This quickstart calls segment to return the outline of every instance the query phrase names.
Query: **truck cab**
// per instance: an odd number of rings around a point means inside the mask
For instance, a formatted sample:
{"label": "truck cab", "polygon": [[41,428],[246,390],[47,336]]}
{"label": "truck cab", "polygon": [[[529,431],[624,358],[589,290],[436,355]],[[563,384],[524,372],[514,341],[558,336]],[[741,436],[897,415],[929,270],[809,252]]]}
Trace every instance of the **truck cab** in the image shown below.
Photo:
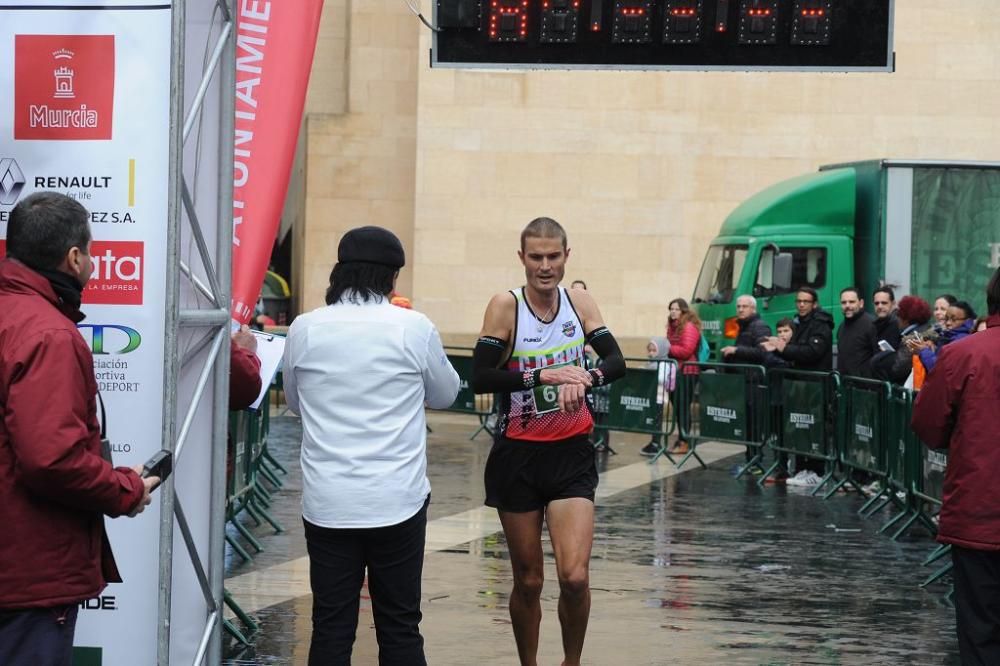
{"label": "truck cab", "polygon": [[807,286],[817,289],[820,305],[840,322],[839,293],[841,288],[853,284],[855,273],[855,244],[857,207],[858,169],[852,165],[809,174],[778,183],[746,200],[730,214],[708,249],[692,297],[692,304],[703,321],[703,330],[715,357],[718,349],[732,343],[738,332],[735,310],[735,298],[746,293],[757,298],[758,312],[772,327],[782,318],[796,316],[795,298],[798,287]]}
{"label": "truck cab", "polygon": [[985,286],[1000,260],[1000,163],[923,160],[872,160],[820,167],[818,172],[783,181],[752,196],[729,215],[709,247],[691,301],[703,322],[703,330],[714,353],[734,340],[737,334],[735,299],[746,293],[757,298],[759,315],[773,328],[779,319],[796,315],[795,290],[804,285],[818,290],[820,306],[830,313],[838,326],[843,317],[839,305],[839,290],[852,285],[867,300],[877,286],[891,283],[899,294],[919,294],[929,301],[948,292],[971,302],[977,311],[985,311]]}

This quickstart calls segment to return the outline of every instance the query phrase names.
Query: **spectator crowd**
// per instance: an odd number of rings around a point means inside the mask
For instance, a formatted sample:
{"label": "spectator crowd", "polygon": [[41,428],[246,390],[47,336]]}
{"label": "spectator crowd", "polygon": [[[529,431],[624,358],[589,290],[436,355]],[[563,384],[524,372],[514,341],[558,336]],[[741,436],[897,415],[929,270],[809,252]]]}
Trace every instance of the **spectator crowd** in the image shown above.
{"label": "spectator crowd", "polygon": [[[840,292],[839,298],[843,321],[837,327],[833,316],[821,307],[817,290],[806,285],[798,289],[795,297],[796,317],[778,320],[774,332],[758,312],[757,298],[747,293],[736,298],[736,334],[733,342],[718,349],[718,358],[722,363],[760,365],[766,368],[824,372],[836,370],[840,375],[885,381],[919,391],[929,372],[934,368],[942,348],[986,328],[986,317],[979,317],[971,305],[951,294],[941,294],[931,303],[919,296],[907,295],[897,300],[893,285],[882,285],[871,294],[871,312],[867,308],[865,294],[855,286],[845,287]],[[699,340],[703,340],[701,321],[683,298],[669,302],[665,335],[650,339],[647,351],[653,364],[670,358],[679,364],[706,359],[698,357]],[[794,485],[813,486],[821,483],[823,461],[800,459],[795,462],[796,474],[786,480],[779,476],[779,481]],[[641,450],[642,455],[654,456],[660,449],[654,439]],[[680,438],[668,449],[672,452],[685,452],[689,445]],[[676,408],[672,379],[665,388],[672,408]],[[682,373],[698,374],[698,365],[683,366]],[[686,410],[679,410],[678,417],[688,418]]]}

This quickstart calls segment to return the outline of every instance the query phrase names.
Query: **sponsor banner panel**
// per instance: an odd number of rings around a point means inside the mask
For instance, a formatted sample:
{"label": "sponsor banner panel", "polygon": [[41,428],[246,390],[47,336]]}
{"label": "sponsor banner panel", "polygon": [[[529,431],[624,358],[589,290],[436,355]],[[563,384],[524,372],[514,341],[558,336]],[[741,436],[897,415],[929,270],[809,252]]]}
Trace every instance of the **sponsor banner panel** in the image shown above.
{"label": "sponsor banner panel", "polygon": [[[160,448],[163,413],[163,367],[166,260],[171,4],[167,2],[73,2],[48,3],[0,0],[0,97],[12,101],[0,107],[0,239],[5,238],[10,212],[17,202],[35,191],[54,190],[79,200],[90,212],[94,272],[84,292],[80,333],[93,352],[96,378],[105,403],[115,465],[139,465]],[[99,597],[82,602],[75,638],[82,664],[151,664],[156,662],[159,549],[158,502],[154,502],[140,518],[105,520],[125,583],[109,585]]]}
{"label": "sponsor banner panel", "polygon": [[300,0],[293,3],[265,2],[240,2],[237,9],[238,25],[236,55],[234,200],[232,318],[241,323],[248,322],[258,299],[280,221],[295,151],[322,8],[323,0]]}

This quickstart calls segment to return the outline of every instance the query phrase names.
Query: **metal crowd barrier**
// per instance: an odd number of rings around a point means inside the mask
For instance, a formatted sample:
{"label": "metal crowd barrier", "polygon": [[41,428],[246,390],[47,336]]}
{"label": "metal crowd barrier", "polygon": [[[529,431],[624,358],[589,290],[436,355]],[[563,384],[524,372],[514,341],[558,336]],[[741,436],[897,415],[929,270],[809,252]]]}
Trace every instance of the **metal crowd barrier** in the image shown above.
{"label": "metal crowd barrier", "polygon": [[657,441],[659,448],[651,462],[655,462],[662,455],[674,462],[666,446],[667,438],[674,432],[676,420],[669,404],[669,394],[678,373],[677,363],[672,360],[654,360],[646,358],[626,358],[627,365],[626,375],[613,383],[606,390],[594,389],[594,404],[597,420],[594,433],[599,437],[598,442],[606,442],[608,431],[648,434]]}
{"label": "metal crowd barrier", "polygon": [[[238,516],[245,515],[259,527],[266,521],[277,534],[285,529],[269,512],[273,491],[283,486],[278,474],[288,473],[266,450],[270,423],[269,402],[265,402],[259,410],[245,410],[230,413],[226,511],[227,522],[243,540],[247,542],[255,553],[263,551],[263,545]],[[231,620],[223,619],[224,629],[239,642],[249,646],[248,636],[257,632],[258,626],[229,593],[224,590],[224,603],[244,624],[247,632],[241,631]],[[235,554],[245,561],[250,561],[254,556],[228,530],[225,539]]]}
{"label": "metal crowd barrier", "polygon": [[[689,443],[690,449],[676,464],[679,468],[693,456],[703,468],[707,466],[697,453],[699,443],[706,440],[747,446],[749,456],[746,463],[738,472],[737,479],[756,467],[763,472],[763,448],[769,437],[770,429],[769,400],[765,369],[761,366],[743,364],[687,362],[681,365],[678,381],[678,420],[681,438]],[[698,367],[698,374],[686,373],[685,368]]]}
{"label": "metal crowd barrier", "polygon": [[772,474],[787,473],[787,455],[824,461],[825,474],[810,494],[815,495],[829,482],[839,483],[837,476],[837,463],[839,456],[836,433],[840,430],[841,415],[839,410],[840,376],[836,373],[828,373],[779,369],[768,372],[773,419],[769,447],[774,453],[774,461],[758,482],[762,486]]}
{"label": "metal crowd barrier", "polygon": [[479,419],[479,426],[468,439],[473,440],[482,432],[486,431],[490,436],[494,435],[496,414],[498,403],[493,394],[475,394],[471,388],[471,380],[473,372],[472,348],[445,346],[447,357],[458,374],[460,379],[460,389],[455,401],[450,407],[437,411],[446,411],[474,415]]}
{"label": "metal crowd barrier", "polygon": [[898,514],[881,527],[879,533],[886,533],[902,521],[906,521],[912,516],[918,516],[890,536],[896,541],[918,518],[923,504],[912,492],[915,483],[919,476],[919,457],[924,447],[917,440],[910,426],[914,395],[912,391],[894,385],[890,389],[887,405],[887,427],[886,448],[888,477],[881,502],[862,515],[869,517],[877,513],[886,506],[892,505],[897,507]]}
{"label": "metal crowd barrier", "polygon": [[[946,449],[933,450],[924,447],[919,463],[919,488],[914,488],[913,493],[917,499],[923,502],[915,516],[911,517],[901,530],[905,531],[917,519],[936,535],[937,528],[932,511],[936,514],[942,504],[944,479],[948,460],[948,453]],[[938,580],[953,568],[950,559],[926,579],[920,586],[925,587]],[[949,554],[952,546],[941,544],[925,560],[923,565],[929,565]]]}
{"label": "metal crowd barrier", "polygon": [[826,498],[848,483],[859,492],[863,491],[855,476],[858,472],[872,479],[878,480],[882,488],[878,494],[870,498],[859,512],[863,514],[887,492],[887,415],[891,384],[869,379],[847,376],[842,378],[842,393],[843,414],[840,438],[840,463],[844,474],[840,481],[827,493]]}

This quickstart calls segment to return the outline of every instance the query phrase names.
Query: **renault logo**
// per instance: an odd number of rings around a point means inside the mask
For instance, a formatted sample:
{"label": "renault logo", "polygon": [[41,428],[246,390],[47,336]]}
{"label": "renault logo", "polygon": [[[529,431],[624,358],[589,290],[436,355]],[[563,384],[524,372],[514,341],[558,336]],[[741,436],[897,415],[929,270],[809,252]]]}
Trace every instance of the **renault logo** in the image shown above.
{"label": "renault logo", "polygon": [[12,158],[0,158],[0,205],[12,205],[16,203],[26,181],[25,177],[16,161]]}

